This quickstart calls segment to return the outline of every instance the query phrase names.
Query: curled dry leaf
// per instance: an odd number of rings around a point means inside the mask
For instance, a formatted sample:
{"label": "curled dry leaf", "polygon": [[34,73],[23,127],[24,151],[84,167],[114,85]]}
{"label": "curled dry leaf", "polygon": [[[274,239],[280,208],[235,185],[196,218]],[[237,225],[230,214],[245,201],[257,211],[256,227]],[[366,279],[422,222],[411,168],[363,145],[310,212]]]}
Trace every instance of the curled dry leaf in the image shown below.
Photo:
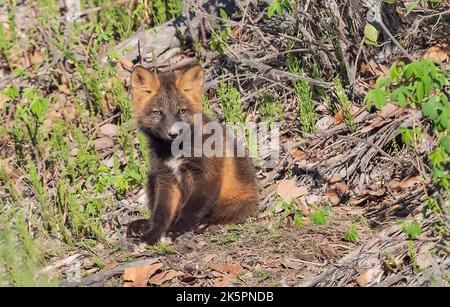
{"label": "curled dry leaf", "polygon": [[134,65],[132,61],[125,57],[120,57],[117,62],[117,66],[121,67],[122,68],[131,72],[133,68]]}
{"label": "curled dry leaf", "polygon": [[347,184],[343,182],[339,182],[335,184],[334,183],[334,187],[340,196],[342,196],[349,191],[349,188]]}
{"label": "curled dry leaf", "polygon": [[366,63],[362,63],[360,68],[362,73],[368,75],[378,76],[387,74],[389,70],[389,68],[384,65],[379,64],[377,63],[372,59]]}
{"label": "curled dry leaf", "polygon": [[344,114],[342,109],[339,109],[339,110],[336,114],[334,118],[334,126],[336,126],[340,124],[344,121]]}
{"label": "curled dry leaf", "polygon": [[417,177],[412,177],[408,179],[404,180],[394,180],[389,183],[389,189],[392,191],[396,192],[400,192],[408,189],[421,182],[420,177],[416,176]]}
{"label": "curled dry leaf", "polygon": [[124,284],[125,287],[145,287],[150,277],[156,273],[163,265],[160,263],[153,264],[133,267],[125,268],[123,276]]}
{"label": "curled dry leaf", "polygon": [[325,196],[331,203],[331,204],[335,206],[340,204],[340,198],[338,194],[336,189],[330,189],[326,192]]}
{"label": "curled dry leaf", "polygon": [[436,60],[440,62],[446,62],[448,58],[450,53],[449,46],[445,44],[446,45],[438,45],[430,47],[424,55],[423,58],[426,59],[432,60]]}
{"label": "curled dry leaf", "polygon": [[183,272],[171,269],[170,270],[159,273],[150,278],[149,282],[152,284],[160,286],[161,285],[164,283],[173,279],[180,276],[183,276],[184,274]]}
{"label": "curled dry leaf", "polygon": [[243,267],[239,264],[229,263],[225,263],[227,264],[210,264],[210,268],[221,273],[226,274],[232,276],[236,276],[243,272],[244,271]]}
{"label": "curled dry leaf", "polygon": [[303,158],[305,156],[305,152],[299,149],[295,149],[291,151],[291,156],[294,158]]}
{"label": "curled dry leaf", "polygon": [[328,184],[328,188],[329,188],[325,195],[326,198],[334,205],[339,205],[341,201],[341,198],[349,191],[349,187],[348,186],[343,180],[341,176],[337,174],[335,174],[329,179]]}
{"label": "curled dry leaf", "polygon": [[291,179],[285,179],[280,182],[277,187],[277,193],[284,201],[289,202],[293,199],[294,199],[307,194],[308,193],[308,189],[304,186],[300,187],[297,186],[295,180]]}
{"label": "curled dry leaf", "polygon": [[361,273],[357,280],[358,285],[362,287],[363,287],[374,281],[380,277],[383,272],[380,268],[371,268],[366,270]]}
{"label": "curled dry leaf", "polygon": [[297,206],[301,213],[305,216],[309,216],[311,213],[311,211],[309,207],[303,202],[299,199],[296,199],[294,200]]}

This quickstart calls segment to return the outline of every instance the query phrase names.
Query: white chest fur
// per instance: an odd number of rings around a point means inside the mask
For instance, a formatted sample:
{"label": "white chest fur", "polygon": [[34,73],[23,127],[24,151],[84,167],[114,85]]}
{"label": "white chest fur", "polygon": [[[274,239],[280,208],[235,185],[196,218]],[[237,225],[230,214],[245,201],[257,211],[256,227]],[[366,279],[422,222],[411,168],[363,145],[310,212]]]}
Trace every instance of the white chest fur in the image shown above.
{"label": "white chest fur", "polygon": [[181,179],[180,166],[182,165],[183,161],[181,158],[175,158],[175,157],[166,161],[165,164],[171,169],[173,173],[176,177],[179,182]]}

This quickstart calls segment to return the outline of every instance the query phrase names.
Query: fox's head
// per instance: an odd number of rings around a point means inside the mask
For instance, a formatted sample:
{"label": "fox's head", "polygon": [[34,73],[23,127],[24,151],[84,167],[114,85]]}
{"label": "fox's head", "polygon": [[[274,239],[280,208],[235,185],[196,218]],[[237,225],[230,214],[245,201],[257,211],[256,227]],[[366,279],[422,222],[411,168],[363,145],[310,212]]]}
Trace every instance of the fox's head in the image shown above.
{"label": "fox's head", "polygon": [[168,73],[156,74],[141,66],[136,66],[132,72],[131,79],[133,112],[138,125],[144,132],[154,137],[167,142],[171,142],[178,136],[180,132],[176,123],[183,122],[193,125],[194,119],[194,114],[202,114],[202,104],[201,100],[203,89],[204,76],[202,67],[198,65],[183,71]]}

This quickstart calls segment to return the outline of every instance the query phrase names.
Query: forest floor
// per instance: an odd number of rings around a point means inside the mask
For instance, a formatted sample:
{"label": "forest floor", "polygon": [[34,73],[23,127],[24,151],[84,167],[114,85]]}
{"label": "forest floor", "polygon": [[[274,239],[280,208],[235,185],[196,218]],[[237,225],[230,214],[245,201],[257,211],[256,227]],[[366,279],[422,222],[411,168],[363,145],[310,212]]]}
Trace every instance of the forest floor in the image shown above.
{"label": "forest floor", "polygon": [[[379,1],[267,1],[229,1],[225,7],[217,1],[157,1],[147,2],[104,0],[66,1],[66,7],[55,1],[6,1],[0,7],[0,285],[147,286],[301,286],[448,285],[450,279],[448,181],[450,116],[448,112],[450,5],[444,1],[433,4],[383,3]],[[260,216],[242,225],[211,226],[199,233],[186,233],[175,241],[149,246],[126,239],[126,224],[135,219],[149,216],[143,185],[150,166],[146,139],[134,126],[129,90],[129,74],[136,63],[161,71],[175,70],[200,62],[206,70],[204,111],[223,123],[281,122],[280,159],[273,167],[263,167],[264,156],[256,163],[261,190]],[[408,79],[381,88],[377,78],[407,74],[399,62],[418,63],[432,59],[432,91],[416,82],[407,89],[407,105],[385,91],[407,83]],[[448,101],[434,111],[426,112],[425,103],[439,103],[434,97]]]}

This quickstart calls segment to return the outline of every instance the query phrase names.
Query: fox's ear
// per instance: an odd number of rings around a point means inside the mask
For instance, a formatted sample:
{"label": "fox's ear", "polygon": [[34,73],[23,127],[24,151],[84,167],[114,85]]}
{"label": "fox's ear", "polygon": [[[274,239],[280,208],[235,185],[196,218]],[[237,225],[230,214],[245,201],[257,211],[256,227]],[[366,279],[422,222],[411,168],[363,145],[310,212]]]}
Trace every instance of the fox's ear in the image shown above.
{"label": "fox's ear", "polygon": [[133,70],[131,76],[131,81],[132,97],[133,107],[135,112],[139,112],[144,104],[153,96],[157,93],[160,87],[160,82],[158,78],[155,74],[151,72],[147,69],[141,66],[136,66]]}
{"label": "fox's ear", "polygon": [[177,74],[176,88],[193,103],[194,107],[201,112],[202,108],[201,98],[203,93],[203,89],[204,75],[203,69],[200,65],[196,65],[181,73]]}

